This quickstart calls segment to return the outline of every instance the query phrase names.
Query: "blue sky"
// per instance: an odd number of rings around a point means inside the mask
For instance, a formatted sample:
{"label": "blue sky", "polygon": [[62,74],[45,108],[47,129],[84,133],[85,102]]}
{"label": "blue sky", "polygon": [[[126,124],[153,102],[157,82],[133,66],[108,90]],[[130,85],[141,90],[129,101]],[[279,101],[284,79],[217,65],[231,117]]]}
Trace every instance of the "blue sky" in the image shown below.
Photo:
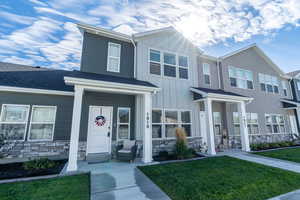
{"label": "blue sky", "polygon": [[299,0],[175,0],[54,0],[1,0],[0,7],[0,61],[43,66],[64,69],[79,69],[82,36],[76,27],[77,22],[98,26],[129,34],[168,26],[172,25],[186,37],[209,55],[220,56],[253,43],[257,43],[275,63],[279,65],[285,72],[300,69],[300,7]]}

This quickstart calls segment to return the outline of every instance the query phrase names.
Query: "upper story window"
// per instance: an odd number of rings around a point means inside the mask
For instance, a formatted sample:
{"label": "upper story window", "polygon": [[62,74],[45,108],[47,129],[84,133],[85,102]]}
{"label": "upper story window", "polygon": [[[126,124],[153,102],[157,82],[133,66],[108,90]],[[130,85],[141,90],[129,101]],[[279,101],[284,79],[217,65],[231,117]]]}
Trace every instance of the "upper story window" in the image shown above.
{"label": "upper story window", "polygon": [[108,45],[108,50],[107,67],[107,71],[112,72],[120,72],[120,61],[121,49],[121,45],[119,44],[109,42]]}
{"label": "upper story window", "polygon": [[210,77],[210,65],[207,63],[203,63],[203,71],[204,79],[204,83],[210,85],[211,82]]}
{"label": "upper story window", "polygon": [[230,84],[233,88],[234,87],[245,89],[253,89],[253,73],[250,71],[234,67],[229,67],[229,72]]}
{"label": "upper story window", "polygon": [[279,87],[277,86],[279,86],[277,77],[265,74],[259,73],[259,79],[261,90],[265,92],[274,93],[278,94],[279,92]]}
{"label": "upper story window", "polygon": [[150,74],[151,74],[168,77],[184,79],[188,79],[188,57],[180,55],[177,55],[173,53],[163,52],[157,51],[159,50],[150,49],[149,54],[149,60]]}
{"label": "upper story window", "polygon": [[288,96],[287,91],[287,82],[283,80],[282,81],[283,95],[286,96]]}

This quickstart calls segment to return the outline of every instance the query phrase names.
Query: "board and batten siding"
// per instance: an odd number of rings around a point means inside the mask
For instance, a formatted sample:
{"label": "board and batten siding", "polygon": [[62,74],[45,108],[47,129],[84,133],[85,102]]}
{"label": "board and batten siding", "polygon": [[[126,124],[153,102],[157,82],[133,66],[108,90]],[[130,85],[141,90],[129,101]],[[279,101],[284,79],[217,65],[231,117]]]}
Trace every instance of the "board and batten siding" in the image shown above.
{"label": "board and batten siding", "polygon": [[[199,104],[194,102],[190,90],[191,87],[198,87],[198,80],[197,57],[199,53],[197,49],[186,40],[183,36],[178,33],[161,33],[139,38],[137,44],[137,62],[136,75],[137,79],[147,81],[161,88],[162,90],[152,96],[152,104],[153,108],[160,109],[191,110],[192,132],[192,136],[200,136],[199,119]],[[165,52],[173,53],[189,57],[188,58],[189,67],[188,73],[189,79],[187,80],[176,78],[171,78],[149,74],[149,51],[151,48]],[[142,107],[142,97],[138,96],[136,100],[136,108]],[[137,138],[141,138],[141,124],[137,124],[136,131],[137,129]],[[141,118],[143,113],[137,113],[137,118]]]}

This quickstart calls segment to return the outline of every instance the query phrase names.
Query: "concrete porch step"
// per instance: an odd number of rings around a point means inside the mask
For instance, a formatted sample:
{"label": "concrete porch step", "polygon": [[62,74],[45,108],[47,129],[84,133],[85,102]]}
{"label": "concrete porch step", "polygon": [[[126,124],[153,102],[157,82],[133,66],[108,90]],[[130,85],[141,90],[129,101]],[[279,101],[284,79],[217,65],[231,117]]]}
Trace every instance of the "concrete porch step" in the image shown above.
{"label": "concrete porch step", "polygon": [[100,163],[109,161],[111,159],[111,155],[108,153],[89,153],[88,155],[87,153],[86,160],[89,163]]}

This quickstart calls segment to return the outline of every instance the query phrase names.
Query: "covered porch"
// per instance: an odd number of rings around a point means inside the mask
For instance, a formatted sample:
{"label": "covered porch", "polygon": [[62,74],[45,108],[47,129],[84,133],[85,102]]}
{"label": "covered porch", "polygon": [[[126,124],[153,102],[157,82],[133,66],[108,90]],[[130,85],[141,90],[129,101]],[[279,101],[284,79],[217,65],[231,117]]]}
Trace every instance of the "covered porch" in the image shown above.
{"label": "covered porch", "polygon": [[282,99],[281,101],[283,105],[283,108],[289,112],[289,114],[288,114],[290,123],[291,133],[294,135],[298,135],[299,137],[300,131],[300,102],[298,101],[287,99]]}
{"label": "covered porch", "polygon": [[[111,94],[116,96],[110,98],[120,98],[117,100],[121,102],[127,100],[122,95],[135,97],[132,99],[140,99],[143,105],[139,107],[135,107],[133,116],[134,120],[128,127],[131,126],[131,129],[136,129],[137,124],[143,127],[142,130],[142,162],[147,163],[152,162],[152,129],[151,125],[152,103],[152,94],[157,92],[159,88],[147,82],[141,81],[135,79],[121,78],[114,78],[102,76],[88,77],[84,77],[80,76],[66,77],[64,79],[66,84],[74,86],[74,97],[72,121],[68,162],[66,172],[78,171],[78,162],[80,142],[83,133],[85,134],[86,140],[86,156],[89,153],[97,153],[106,152],[111,155],[112,151],[111,149],[112,141],[112,131],[116,126],[116,118],[113,118],[113,113],[120,113],[113,107],[113,102],[116,99],[111,99],[111,105],[108,103],[104,105],[100,104],[98,99],[91,101],[86,105],[85,97],[91,94]],[[83,119],[83,115],[87,115],[88,111],[88,125]],[[82,129],[82,126],[87,126],[87,129]],[[136,117],[138,112],[139,114],[140,118]],[[132,139],[129,135],[128,140]]]}
{"label": "covered porch", "polygon": [[[218,89],[198,88],[190,88],[193,94],[194,102],[200,104],[200,122],[201,132],[203,140],[206,145],[207,149],[207,153],[210,155],[215,155],[219,149],[221,144],[226,145],[224,141],[226,139],[229,144],[228,138],[231,137],[240,140],[241,146],[242,151],[250,151],[247,120],[246,108],[246,104],[252,101],[252,98],[233,93]],[[227,124],[233,124],[233,120],[229,120],[229,116],[225,109],[222,111],[219,117],[214,116],[215,112],[214,112],[216,104],[231,104],[236,105],[237,109],[239,124],[239,135],[234,135],[230,134],[231,130],[229,128]],[[223,115],[223,119],[229,123],[221,123],[221,115]],[[232,150],[234,148],[228,148],[228,149]],[[220,124],[224,124],[223,126]]]}

